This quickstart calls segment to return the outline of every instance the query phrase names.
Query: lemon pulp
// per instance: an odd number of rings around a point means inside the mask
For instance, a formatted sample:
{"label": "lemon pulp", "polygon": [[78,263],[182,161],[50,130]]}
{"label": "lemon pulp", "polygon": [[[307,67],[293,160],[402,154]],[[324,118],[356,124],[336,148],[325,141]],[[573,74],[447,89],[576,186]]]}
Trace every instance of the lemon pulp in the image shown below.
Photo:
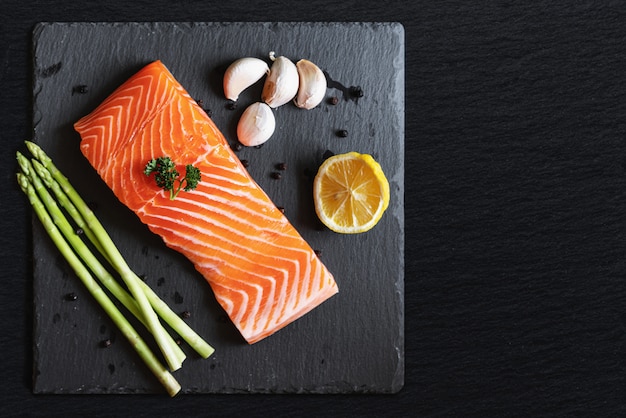
{"label": "lemon pulp", "polygon": [[389,204],[390,195],[388,182],[380,165],[371,155],[353,152],[331,156],[325,160],[320,167],[314,181],[313,193],[316,213],[321,221],[330,229],[336,232],[349,234],[366,232],[372,228],[378,223]]}

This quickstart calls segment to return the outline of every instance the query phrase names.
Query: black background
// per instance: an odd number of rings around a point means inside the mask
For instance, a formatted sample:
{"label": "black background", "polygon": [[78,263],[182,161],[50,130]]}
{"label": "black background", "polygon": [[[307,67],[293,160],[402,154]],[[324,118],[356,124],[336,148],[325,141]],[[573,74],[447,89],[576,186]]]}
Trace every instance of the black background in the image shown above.
{"label": "black background", "polygon": [[[622,2],[499,2],[479,7],[478,2],[322,1],[292,2],[132,1],[35,2],[10,0],[0,5],[0,143],[2,147],[2,265],[0,282],[2,415],[28,416],[626,416],[624,375],[626,300],[624,252],[626,93],[626,8]],[[14,182],[14,153],[31,134],[31,31],[38,21],[398,21],[405,26],[406,58],[406,376],[404,390],[392,396],[305,396],[191,395],[171,399],[161,396],[33,396],[31,392],[31,274],[30,209]]]}

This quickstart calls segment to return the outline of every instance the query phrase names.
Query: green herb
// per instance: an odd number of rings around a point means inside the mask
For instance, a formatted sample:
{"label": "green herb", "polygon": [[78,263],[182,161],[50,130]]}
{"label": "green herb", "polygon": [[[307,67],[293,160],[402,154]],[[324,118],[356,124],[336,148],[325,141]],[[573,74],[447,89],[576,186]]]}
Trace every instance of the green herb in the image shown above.
{"label": "green herb", "polygon": [[145,165],[144,174],[149,176],[154,172],[156,184],[161,188],[170,192],[170,200],[174,200],[181,190],[188,191],[195,189],[201,180],[201,174],[199,169],[189,164],[185,166],[185,176],[181,179],[179,173],[176,169],[176,164],[172,161],[170,157],[165,156],[152,159]]}

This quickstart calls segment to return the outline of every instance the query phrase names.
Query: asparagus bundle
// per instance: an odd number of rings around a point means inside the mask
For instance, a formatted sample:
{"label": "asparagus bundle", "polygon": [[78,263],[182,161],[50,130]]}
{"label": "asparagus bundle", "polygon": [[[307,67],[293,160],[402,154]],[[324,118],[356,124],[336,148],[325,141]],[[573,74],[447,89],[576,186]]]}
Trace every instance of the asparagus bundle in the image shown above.
{"label": "asparagus bundle", "polygon": [[[17,176],[19,185],[27,196],[36,214],[53,241],[81,281],[129,341],[152,372],[164,386],[171,397],[175,395],[182,389],[170,372],[180,369],[185,358],[185,354],[165,329],[159,320],[159,316],[205,359],[215,351],[155,294],[150,287],[133,272],[97,218],[63,174],[59,171],[50,158],[41,148],[32,142],[26,140],[26,146],[34,157],[30,160],[18,151],[17,156],[21,171]],[[170,369],[164,366],[98,283],[98,281],[148,329],[155,339]],[[76,232],[77,228],[81,230],[102,256],[117,272],[129,291],[125,290],[108,271]],[[74,226],[68,220],[65,213],[72,219]]]}

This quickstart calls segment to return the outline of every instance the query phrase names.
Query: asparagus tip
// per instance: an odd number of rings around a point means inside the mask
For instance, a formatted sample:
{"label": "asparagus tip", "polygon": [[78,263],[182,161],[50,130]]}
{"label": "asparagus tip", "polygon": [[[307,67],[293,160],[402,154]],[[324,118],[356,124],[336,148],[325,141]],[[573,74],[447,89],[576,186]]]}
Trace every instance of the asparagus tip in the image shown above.
{"label": "asparagus tip", "polygon": [[48,157],[48,156],[43,150],[43,149],[33,142],[26,139],[25,143],[28,149],[34,157],[41,161],[45,163],[52,160]]}
{"label": "asparagus tip", "polygon": [[30,175],[30,171],[31,165],[27,157],[25,157],[22,153],[18,152],[16,152],[16,157],[19,165],[22,171],[25,175]]}
{"label": "asparagus tip", "polygon": [[36,172],[47,186],[50,187],[52,180],[52,176],[48,170],[38,161],[33,159],[32,164]]}
{"label": "asparagus tip", "polygon": [[30,182],[25,174],[21,173],[17,173],[17,180],[19,185],[23,192],[27,192],[30,186]]}

